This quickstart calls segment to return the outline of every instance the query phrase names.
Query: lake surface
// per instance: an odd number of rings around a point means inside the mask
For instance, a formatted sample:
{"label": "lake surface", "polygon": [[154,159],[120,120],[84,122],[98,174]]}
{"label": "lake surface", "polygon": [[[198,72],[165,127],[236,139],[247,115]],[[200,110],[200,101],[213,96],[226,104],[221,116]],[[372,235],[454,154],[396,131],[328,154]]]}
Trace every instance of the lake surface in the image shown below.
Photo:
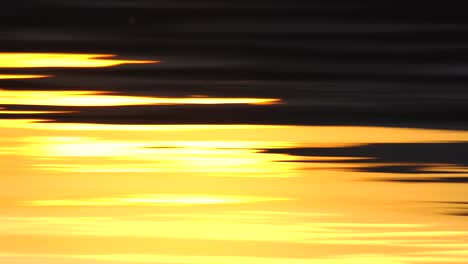
{"label": "lake surface", "polygon": [[[279,98],[245,98],[199,96],[179,97],[160,97],[87,90],[45,90],[1,89],[0,96],[2,106],[0,124],[0,174],[2,178],[0,201],[0,262],[37,264],[50,263],[185,263],[189,264],[280,263],[373,263],[388,264],[437,263],[463,263],[468,256],[468,195],[466,191],[468,156],[468,132],[464,130],[372,126],[229,124],[159,124],[123,121],[119,124],[119,114],[126,115],[126,107],[143,106],[145,111],[153,107],[244,105],[260,108],[283,103]],[[155,65],[154,61],[120,61],[109,57],[69,54],[29,54],[13,53],[1,63],[31,68],[44,63],[58,67],[114,67],[119,64],[142,63]],[[86,121],[86,117],[72,117],[86,110],[98,114],[112,107],[121,107],[105,113],[110,121]],[[17,74],[4,75],[4,79],[54,79],[54,76]]]}
{"label": "lake surface", "polygon": [[223,0],[79,0],[18,0],[1,3],[0,21],[0,264],[443,264],[468,263],[468,74],[468,19],[464,1],[342,0]]}

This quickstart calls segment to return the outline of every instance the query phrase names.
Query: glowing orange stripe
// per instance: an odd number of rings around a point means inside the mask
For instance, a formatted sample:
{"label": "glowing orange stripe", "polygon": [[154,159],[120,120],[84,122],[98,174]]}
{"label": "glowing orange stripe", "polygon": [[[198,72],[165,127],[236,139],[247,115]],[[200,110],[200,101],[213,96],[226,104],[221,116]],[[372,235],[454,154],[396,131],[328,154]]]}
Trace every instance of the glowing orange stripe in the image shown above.
{"label": "glowing orange stripe", "polygon": [[160,61],[148,60],[123,60],[113,59],[117,55],[109,54],[77,54],[69,53],[71,54],[63,53],[0,53],[0,67],[7,68],[28,68],[51,67],[107,67],[125,64],[144,64],[157,63]]}
{"label": "glowing orange stripe", "polygon": [[76,111],[30,111],[24,110],[26,111],[20,110],[0,110],[0,114],[52,114],[69,113],[73,113]]}
{"label": "glowing orange stripe", "polygon": [[41,78],[45,78],[52,77],[52,75],[30,75],[12,74],[0,74],[0,79],[26,79]]}
{"label": "glowing orange stripe", "polygon": [[29,205],[40,206],[105,206],[128,205],[162,205],[169,206],[192,205],[226,204],[248,203],[257,202],[273,201],[292,200],[288,198],[246,196],[222,195],[195,195],[173,194],[165,194],[143,195],[138,195],[133,195],[118,197],[81,199],[73,200],[46,200],[32,201],[28,203]]}
{"label": "glowing orange stripe", "polygon": [[279,102],[279,99],[265,98],[211,98],[205,97],[201,98],[197,97],[173,98],[142,96],[131,96],[114,94],[98,91],[22,91],[0,90],[0,104],[46,105],[55,106],[114,106],[137,105],[161,105],[184,104],[274,104]]}

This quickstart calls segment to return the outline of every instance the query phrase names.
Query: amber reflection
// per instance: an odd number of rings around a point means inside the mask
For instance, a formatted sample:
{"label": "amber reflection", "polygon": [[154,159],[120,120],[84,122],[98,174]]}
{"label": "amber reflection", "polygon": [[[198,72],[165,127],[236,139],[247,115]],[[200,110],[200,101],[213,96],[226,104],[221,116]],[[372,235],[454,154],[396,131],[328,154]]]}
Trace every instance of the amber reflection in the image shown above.
{"label": "amber reflection", "polygon": [[[371,162],[373,157],[333,157],[311,156],[273,151],[286,148],[339,147],[376,143],[417,142],[459,142],[468,140],[468,131],[373,127],[313,126],[211,125],[143,125],[60,123],[53,120],[17,119],[22,114],[54,114],[68,111],[24,110],[0,108],[0,113],[15,119],[0,119],[0,263],[17,264],[65,263],[69,264],[150,263],[189,264],[311,264],[419,264],[423,263],[440,264],[465,263],[468,258],[468,236],[466,218],[450,216],[436,210],[430,201],[444,201],[460,207],[468,200],[465,186],[457,184],[403,184],[365,180],[370,176],[383,179],[393,176],[390,171],[362,171],[373,166],[419,166],[415,163],[387,163]],[[134,96],[102,91],[44,91],[0,89],[0,105],[61,106],[109,106],[207,104],[276,104],[282,101],[274,98],[216,98],[205,96],[174,98],[147,96]],[[39,53],[0,53],[0,68],[93,67],[159,63],[152,60],[124,60],[108,54]],[[456,165],[428,163],[416,172],[420,178],[439,173],[464,173],[466,169]],[[54,77],[47,75],[23,74],[0,74],[0,79],[28,79]],[[399,177],[408,177],[400,171]]]}
{"label": "amber reflection", "polygon": [[0,79],[30,79],[41,78],[45,78],[52,77],[52,75],[35,75],[17,74],[0,74]]}
{"label": "amber reflection", "polygon": [[159,61],[149,60],[123,60],[115,59],[116,55],[110,54],[85,54],[63,53],[0,53],[0,67],[5,68],[27,68],[50,67],[83,67],[87,68],[116,66],[124,64],[145,64],[156,63]]}
{"label": "amber reflection", "polygon": [[[266,147],[270,148],[292,146],[288,143],[232,141],[224,142],[212,141],[116,141],[97,138],[75,137],[26,137],[22,141],[28,144],[20,150],[24,155],[36,157],[50,157],[50,159],[37,163],[36,168],[44,170],[52,170],[66,172],[164,172],[168,173],[189,170],[193,172],[226,175],[231,175],[236,172],[245,174],[250,177],[289,177],[294,175],[295,164],[275,161],[292,159],[285,155],[264,155],[259,150]],[[91,163],[87,160],[81,161],[77,159],[70,163],[71,158],[102,157]],[[113,159],[119,161],[111,165]]]}
{"label": "amber reflection", "polygon": [[75,111],[40,111],[22,110],[9,110],[5,108],[1,107],[0,108],[0,114],[12,115],[31,114],[48,114],[67,113],[72,113]]}
{"label": "amber reflection", "polygon": [[24,90],[20,91],[6,90],[0,89],[0,103],[6,105],[11,104],[53,106],[118,106],[141,105],[162,105],[185,104],[271,104],[278,103],[280,99],[262,98],[212,98],[204,97],[170,98],[143,96],[134,96],[122,95],[100,91],[28,91]]}
{"label": "amber reflection", "polygon": [[[156,132],[165,139],[172,138],[173,133],[180,132],[177,136],[183,137],[183,134],[189,133],[188,138],[211,139],[207,141],[223,141],[228,142],[241,140],[251,142],[245,144],[255,144],[266,141],[281,142],[296,142],[300,145],[309,146],[347,146],[365,143],[388,143],[411,142],[459,142],[468,140],[468,132],[461,130],[447,130],[425,129],[360,126],[292,126],[270,125],[211,125],[207,124],[195,125],[178,124],[174,125],[140,125],[83,123],[62,123],[44,119],[0,119],[0,127],[16,130],[32,130],[37,132],[42,131],[49,136],[55,129],[59,135],[70,134],[80,137],[84,135],[99,135],[104,137],[109,136],[113,138],[124,138],[131,141],[125,132],[138,133],[139,137],[143,136],[154,139]],[[6,132],[14,134],[11,130],[3,129]]]}
{"label": "amber reflection", "polygon": [[[66,124],[43,120],[13,120],[0,120],[0,175],[2,179],[0,202],[0,262],[19,264],[69,263],[74,264],[140,263],[215,264],[260,263],[388,264],[443,264],[462,263],[468,256],[466,218],[439,214],[430,201],[467,201],[466,186],[435,184],[422,186],[362,180],[370,174],[346,169],[351,164],[339,161],[348,157],[307,157],[261,151],[267,149],[305,147],[349,146],[379,142],[439,142],[468,140],[468,132],[461,131],[368,127],[194,125],[144,125]],[[387,177],[390,173],[373,173],[374,177]]]}
{"label": "amber reflection", "polygon": [[28,204],[36,206],[112,206],[151,205],[174,206],[206,205],[217,204],[226,204],[249,203],[266,201],[285,200],[289,200],[286,198],[272,198],[266,197],[244,196],[212,195],[201,195],[179,194],[153,194],[155,195],[147,194],[140,194],[138,195],[129,195],[121,197],[105,198],[80,199],[78,200],[55,200],[33,201],[29,202]]}

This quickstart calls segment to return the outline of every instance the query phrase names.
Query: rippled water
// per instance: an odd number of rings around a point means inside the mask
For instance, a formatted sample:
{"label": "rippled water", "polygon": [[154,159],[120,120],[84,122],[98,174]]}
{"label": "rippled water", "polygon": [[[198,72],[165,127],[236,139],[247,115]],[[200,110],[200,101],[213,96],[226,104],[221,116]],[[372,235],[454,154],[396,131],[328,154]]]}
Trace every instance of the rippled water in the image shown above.
{"label": "rippled water", "polygon": [[33,0],[5,3],[0,10],[0,227],[0,263],[11,264],[312,264],[444,264],[465,263],[468,258],[468,147],[466,73],[466,36],[468,24],[462,8],[437,1],[431,8],[421,1],[323,1],[273,0],[267,5],[263,0],[191,1],[101,0],[85,1]]}
{"label": "rippled water", "polygon": [[468,139],[468,132],[374,127],[211,125],[116,125],[47,123],[23,119],[2,119],[1,124],[1,198],[0,225],[2,262],[9,263],[314,263],[444,263],[458,262],[467,256],[467,220],[455,214],[466,214],[467,188],[453,180],[466,173],[466,145],[457,153],[442,153],[448,145]]}
{"label": "rippled water", "polygon": [[[0,121],[2,143],[0,148],[2,181],[0,203],[1,261],[7,263],[324,263],[446,263],[458,262],[468,256],[466,219],[460,216],[468,214],[466,186],[468,132],[461,130],[445,130],[364,126],[312,126],[217,124],[118,124],[118,118],[111,123],[75,122],[70,117],[83,111],[82,107],[108,107],[142,105],[174,107],[181,105],[259,104],[261,108],[282,102],[274,98],[153,97],[93,91],[42,91],[1,89],[0,96],[3,117]],[[78,56],[61,54],[57,66],[97,66],[90,62],[79,64]],[[55,55],[6,54],[20,58],[19,63],[27,64],[39,58],[56,59]],[[9,75],[9,79],[34,78],[30,76]],[[68,118],[67,122],[59,121],[57,117]],[[51,76],[35,76],[39,78],[55,78]]]}

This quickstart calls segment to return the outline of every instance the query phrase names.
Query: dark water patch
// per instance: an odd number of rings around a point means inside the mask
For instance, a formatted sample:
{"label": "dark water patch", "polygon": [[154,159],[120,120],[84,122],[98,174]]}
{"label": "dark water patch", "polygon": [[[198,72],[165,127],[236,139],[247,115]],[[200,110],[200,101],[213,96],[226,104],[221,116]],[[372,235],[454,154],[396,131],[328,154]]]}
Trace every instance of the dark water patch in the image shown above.
{"label": "dark water patch", "polygon": [[[319,162],[346,164],[352,165],[363,164],[361,167],[354,167],[350,170],[361,172],[378,173],[411,174],[423,174],[432,175],[437,174],[437,177],[403,177],[379,178],[374,180],[407,183],[468,183],[468,177],[460,177],[444,176],[440,174],[464,174],[468,173],[468,142],[447,142],[445,143],[382,143],[345,147],[321,147],[273,149],[264,150],[265,153],[278,153],[301,157],[316,157],[320,159],[305,162]],[[320,157],[341,157],[347,159],[341,160],[321,160]],[[450,170],[446,168],[454,167],[458,170]]]}
{"label": "dark water patch", "polygon": [[375,162],[376,163],[410,163],[443,164],[449,164],[463,166],[468,166],[468,142],[444,142],[440,143],[379,143],[342,147],[316,147],[298,148],[268,149],[264,151],[267,153],[278,153],[296,156],[324,157],[342,157],[371,158],[372,160],[364,159],[363,163]]}
{"label": "dark water patch", "polygon": [[375,180],[388,182],[409,183],[452,183],[456,184],[463,183],[468,183],[468,177],[427,177],[423,178],[380,178]]}

